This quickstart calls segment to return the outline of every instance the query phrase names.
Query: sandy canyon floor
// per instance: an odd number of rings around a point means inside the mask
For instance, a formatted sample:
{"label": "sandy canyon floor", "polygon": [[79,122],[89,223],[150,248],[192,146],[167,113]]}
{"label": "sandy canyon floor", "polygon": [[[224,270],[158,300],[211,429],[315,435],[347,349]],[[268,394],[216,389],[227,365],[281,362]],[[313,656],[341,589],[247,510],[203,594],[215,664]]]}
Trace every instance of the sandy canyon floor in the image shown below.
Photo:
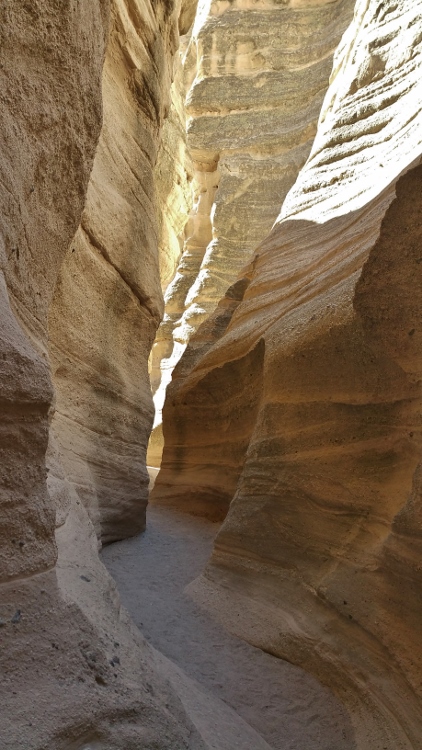
{"label": "sandy canyon floor", "polygon": [[[137,537],[107,546],[102,553],[102,560],[116,581],[122,601],[146,639],[189,677],[201,685],[205,692],[233,710],[225,719],[231,726],[238,716],[243,727],[247,724],[254,730],[250,736],[231,727],[240,740],[235,745],[241,750],[256,750],[267,747],[273,750],[351,750],[355,747],[351,725],[345,712],[332,694],[304,671],[257,649],[229,634],[208,613],[201,610],[185,592],[186,586],[201,573],[211,553],[213,539],[218,529],[217,524],[166,509],[150,507],[147,518],[147,530]],[[218,714],[214,714],[211,720],[216,722],[216,737],[220,731]],[[216,741],[215,748],[226,746]]]}

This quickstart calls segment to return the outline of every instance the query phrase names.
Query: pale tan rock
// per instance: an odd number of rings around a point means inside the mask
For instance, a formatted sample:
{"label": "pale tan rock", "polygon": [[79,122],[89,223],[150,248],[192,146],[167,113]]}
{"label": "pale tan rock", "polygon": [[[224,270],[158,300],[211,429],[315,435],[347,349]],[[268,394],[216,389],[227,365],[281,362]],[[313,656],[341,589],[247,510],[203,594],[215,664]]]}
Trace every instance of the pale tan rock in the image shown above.
{"label": "pale tan rock", "polygon": [[421,3],[357,1],[354,19],[336,53],[332,81],[322,108],[317,135],[308,161],[287,197],[280,216],[268,238],[260,246],[249,268],[194,337],[175,371],[164,415],[165,451],[154,491],[155,501],[213,515],[229,512],[216,541],[211,564],[194,594],[234,631],[264,649],[305,666],[335,691],[352,713],[359,750],[417,750],[422,730],[421,714],[420,579],[421,332],[420,200],[422,173],[417,165],[422,152]]}
{"label": "pale tan rock", "polygon": [[[0,670],[0,745],[3,750],[79,750],[90,747],[124,750],[159,747],[205,749],[204,745],[150,650],[121,608],[116,591],[97,555],[97,538],[89,517],[65,471],[57,442],[49,429],[54,398],[48,359],[47,315],[63,259],[80,221],[101,124],[101,75],[109,22],[108,3],[94,0],[58,4],[50,0],[4,3],[0,6],[0,132],[2,146],[0,156]],[[77,296],[68,309],[71,337],[80,319]],[[76,377],[72,396],[78,401]],[[126,4],[126,11],[134,13],[133,3]]]}
{"label": "pale tan rock", "polygon": [[185,226],[188,220],[193,201],[193,165],[187,145],[186,120],[184,88],[184,74],[182,62],[182,53],[179,49],[174,58],[174,79],[170,90],[171,102],[169,113],[163,124],[156,166],[154,172],[157,187],[159,235],[159,253],[161,284],[164,292],[174,277],[183,247]]}
{"label": "pale tan rock", "polygon": [[[186,180],[178,190],[172,184],[175,173],[185,175],[185,150],[176,103],[162,143],[160,163],[156,165],[163,121],[170,109],[170,88],[173,71],[173,58],[178,42],[178,5],[168,9],[164,2],[153,7],[150,2],[116,0],[112,7],[112,24],[103,75],[104,120],[80,228],[65,258],[49,317],[50,347],[57,398],[54,428],[68,480],[73,484],[89,513],[99,537],[105,542],[135,534],[144,528],[149,479],[145,464],[145,453],[153,417],[147,360],[163,312],[159,250],[169,236],[176,242],[179,229],[174,215],[181,200],[187,202],[189,189]],[[170,172],[168,148],[181,147],[181,156]],[[163,255],[163,279],[171,273],[171,248],[168,255]],[[173,209],[159,227],[159,206],[164,210]],[[161,198],[157,198],[157,182]]]}
{"label": "pale tan rock", "polygon": [[[189,38],[185,36],[181,44],[181,48],[175,57],[175,77],[171,87],[171,102],[170,113],[163,125],[155,173],[159,208],[159,249],[161,284],[164,293],[168,289],[172,289],[180,273],[175,278],[184,244],[185,230],[194,201],[193,164],[187,144],[183,55],[183,51]],[[148,447],[148,464],[159,465],[162,449],[161,414],[165,396],[165,376],[162,371],[164,369],[166,353],[170,350],[167,321],[169,313],[167,305],[166,322],[160,328],[155,340],[149,363],[149,368],[151,387],[154,398],[154,424]],[[165,299],[169,300],[169,295],[165,294]],[[184,16],[183,11],[178,24]],[[167,368],[170,374],[172,369]]]}
{"label": "pale tan rock", "polygon": [[153,350],[154,370],[162,370],[161,383],[154,389],[156,413],[149,451],[149,463],[159,465],[162,451],[161,410],[171,373],[193,334],[208,317],[258,245],[271,229],[283,200],[308,156],[316,130],[316,124],[332,66],[333,52],[350,20],[354,4],[352,0],[336,0],[330,3],[224,2],[212,0],[200,6],[185,59],[185,73],[187,90],[188,142],[195,165],[195,200],[193,214],[187,226],[184,252],[175,277],[165,294],[166,312]]}
{"label": "pale tan rock", "polygon": [[3,585],[0,610],[2,621],[2,671],[0,740],[4,750],[84,749],[92,745],[109,750],[148,749],[156,744],[169,750],[176,747],[206,750],[207,746],[200,739],[154,653],[137,630],[121,605],[115,585],[98,558],[96,534],[83,505],[72,497],[65,522],[57,532],[58,563],[55,569]]}
{"label": "pale tan rock", "polygon": [[54,540],[54,513],[47,493],[45,459],[48,437],[48,415],[53,395],[47,359],[47,313],[62,260],[80,217],[101,122],[101,99],[100,84],[107,20],[107,2],[81,3],[77,15],[67,8],[59,19],[53,2],[36,2],[29,4],[3,5],[0,12],[1,44],[0,128],[2,143],[0,162],[0,231],[1,367],[1,514],[2,559],[0,581],[40,572],[54,566],[56,555]]}

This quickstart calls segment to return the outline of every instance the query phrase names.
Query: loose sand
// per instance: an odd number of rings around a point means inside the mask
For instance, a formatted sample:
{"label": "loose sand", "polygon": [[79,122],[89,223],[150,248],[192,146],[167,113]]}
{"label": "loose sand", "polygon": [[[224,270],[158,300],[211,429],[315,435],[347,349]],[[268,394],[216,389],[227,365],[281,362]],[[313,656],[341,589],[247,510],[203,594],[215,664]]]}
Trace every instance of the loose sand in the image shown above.
{"label": "loose sand", "polygon": [[[116,581],[123,603],[148,641],[189,677],[197,681],[206,692],[229,706],[275,750],[353,750],[355,746],[350,722],[345,712],[333,695],[303,670],[269,655],[230,635],[184,593],[185,587],[201,573],[210,555],[212,542],[219,525],[173,511],[152,507],[148,511],[146,532],[140,536],[108,546],[102,552],[103,561]],[[235,745],[243,750],[256,750],[258,742],[244,740]],[[216,708],[216,733],[218,725],[218,713]]]}

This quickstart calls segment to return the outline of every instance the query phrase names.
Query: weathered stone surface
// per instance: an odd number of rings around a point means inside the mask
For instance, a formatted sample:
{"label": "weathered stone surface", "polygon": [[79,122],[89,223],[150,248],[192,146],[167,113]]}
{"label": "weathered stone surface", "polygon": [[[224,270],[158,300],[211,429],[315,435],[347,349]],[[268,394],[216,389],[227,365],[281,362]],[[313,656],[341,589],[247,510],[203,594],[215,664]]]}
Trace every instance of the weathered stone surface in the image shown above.
{"label": "weathered stone surface", "polygon": [[[183,54],[188,38],[185,36],[181,44],[181,49],[175,57],[175,77],[171,89],[171,104],[169,116],[164,122],[155,175],[157,184],[159,205],[159,250],[161,283],[164,292],[175,276],[184,246],[185,230],[193,204],[194,196],[193,174],[194,169],[187,143]],[[167,373],[163,372],[167,354],[172,347],[172,336],[166,338],[164,332],[168,330],[168,324],[163,324],[160,329],[151,353],[149,365],[151,388],[154,395],[154,406],[155,410],[153,431],[148,444],[147,463],[154,466],[159,465],[162,449],[161,415],[167,383],[166,377],[171,375],[172,367],[167,367]]]}
{"label": "weathered stone surface", "polygon": [[164,292],[174,277],[183,247],[185,229],[193,203],[193,166],[187,144],[184,80],[184,71],[182,61],[182,51],[179,50],[174,59],[174,78],[170,92],[171,101],[169,113],[163,124],[161,135],[156,167],[154,171],[159,207],[158,215],[159,229],[159,253],[161,284]]}
{"label": "weathered stone surface", "polygon": [[153,354],[155,368],[161,367],[162,375],[154,397],[156,415],[149,453],[149,462],[158,466],[161,458],[161,410],[171,373],[192,335],[213,310],[254,250],[271,229],[283,200],[308,156],[316,130],[316,124],[332,66],[333,52],[350,20],[354,4],[352,0],[309,3],[252,3],[211,0],[200,7],[185,59],[185,73],[187,89],[188,142],[195,167],[195,202],[193,214],[186,228],[187,241],[176,275],[166,292],[166,314],[157,336]]}
{"label": "weathered stone surface", "polygon": [[[109,19],[108,2],[96,0],[57,4],[56,0],[20,0],[0,6],[0,130],[2,147],[0,157],[0,482],[0,745],[3,750],[81,750],[88,747],[111,750],[151,747],[205,749],[174,692],[160,674],[154,656],[120,607],[117,593],[97,555],[97,537],[83,505],[62,467],[60,452],[49,424],[53,407],[53,392],[48,357],[47,315],[63,259],[80,221],[102,120],[101,77]],[[76,294],[75,305],[67,308],[70,338],[81,321]],[[77,405],[77,377],[72,395]],[[126,10],[133,13],[135,7],[128,2]],[[82,329],[80,356],[84,356]]]}
{"label": "weathered stone surface", "polygon": [[[153,417],[147,360],[163,310],[159,265],[159,248],[172,231],[173,214],[163,222],[160,236],[158,217],[157,170],[163,208],[175,202],[171,187],[174,173],[167,174],[169,156],[163,155],[155,172],[162,123],[169,110],[173,59],[178,44],[178,6],[116,0],[112,7],[112,25],[103,75],[104,121],[80,227],[66,255],[49,318],[50,346],[57,400],[53,429],[60,447],[66,474],[86,506],[100,538],[107,541],[137,533],[144,527],[148,487],[145,453]],[[174,106],[172,120],[167,126],[163,150],[183,141]],[[169,256],[165,256],[163,275],[171,273]]]}
{"label": "weathered stone surface", "polygon": [[216,541],[212,563],[194,593],[235,631],[264,649],[300,663],[333,688],[352,712],[359,749],[414,750],[420,741],[421,725],[420,569],[421,341],[421,168],[417,166],[422,151],[421,4],[402,1],[357,0],[354,19],[337,50],[332,77],[309,160],[286,199],[280,218],[243,275],[191,342],[175,372],[164,415],[165,451],[153,494],[156,501],[214,515],[230,510]]}
{"label": "weathered stone surface", "polygon": [[4,4],[0,12],[1,84],[0,130],[2,137],[0,188],[1,209],[0,213],[1,385],[1,532],[3,552],[0,577],[2,581],[47,569],[55,563],[54,516],[46,490],[45,454],[48,440],[48,414],[53,395],[47,359],[47,311],[64,254],[79,221],[101,121],[100,79],[103,56],[107,2],[81,3],[77,10],[66,9],[58,19],[54,2]]}

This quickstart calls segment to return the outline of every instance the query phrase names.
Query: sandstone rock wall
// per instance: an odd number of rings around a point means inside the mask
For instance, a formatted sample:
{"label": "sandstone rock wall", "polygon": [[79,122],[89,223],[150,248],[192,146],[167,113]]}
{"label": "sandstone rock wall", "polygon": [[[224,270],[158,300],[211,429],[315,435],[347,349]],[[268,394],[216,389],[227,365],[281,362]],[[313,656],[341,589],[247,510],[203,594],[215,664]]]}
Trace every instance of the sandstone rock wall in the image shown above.
{"label": "sandstone rock wall", "polygon": [[101,96],[100,85],[107,20],[107,2],[80,3],[77,10],[67,8],[58,19],[53,2],[18,3],[1,6],[1,87],[0,128],[2,139],[0,192],[2,204],[0,215],[1,358],[1,407],[2,415],[1,506],[2,554],[1,579],[5,581],[51,568],[55,564],[54,513],[48,498],[45,479],[45,455],[48,437],[48,415],[53,396],[47,357],[47,315],[62,260],[79,221],[101,123]]}
{"label": "sandstone rock wall", "polygon": [[[20,0],[0,6],[0,137],[0,313],[0,591],[0,746],[5,750],[79,750],[94,746],[100,750],[161,747],[205,749],[174,692],[163,677],[154,655],[121,610],[118,595],[97,556],[97,539],[89,517],[63,467],[74,466],[63,449],[62,422],[56,420],[56,431],[62,441],[59,446],[50,427],[54,398],[48,355],[48,315],[59,275],[62,292],[70,275],[75,291],[83,287],[91,307],[90,349],[79,291],[67,305],[68,324],[55,339],[51,358],[55,365],[61,344],[65,353],[61,366],[75,375],[71,395],[76,410],[83,401],[88,424],[95,427],[96,403],[87,401],[81,372],[89,371],[89,355],[102,349],[95,334],[111,334],[103,309],[133,261],[124,254],[123,242],[116,242],[115,268],[102,254],[109,245],[86,248],[94,219],[91,202],[105,200],[108,184],[91,183],[83,230],[72,242],[82,214],[102,120],[101,78],[109,23],[109,6],[106,0],[81,0],[57,4],[54,0]],[[159,286],[158,263],[149,269],[147,249],[145,279],[133,278],[131,292],[116,294],[115,309],[127,303],[128,316],[143,292],[147,295]],[[117,187],[113,202],[105,204],[115,218],[113,241],[128,217],[123,199],[116,207]],[[138,75],[153,86],[151,49],[138,62]],[[138,6],[130,2],[113,7],[114,21],[118,10],[139,22]],[[66,342],[75,342],[80,325],[79,357],[73,362]],[[68,247],[75,248],[75,264],[60,272]],[[121,394],[122,371],[116,365],[116,402]],[[50,329],[57,334],[57,297]],[[98,311],[96,295],[99,283],[105,296]],[[157,20],[168,12],[161,4],[156,9]],[[103,382],[98,378],[96,389],[103,395]],[[93,265],[100,276],[87,277]],[[170,46],[164,36],[163,57]],[[109,58],[105,78],[112,73]],[[116,78],[121,71],[116,60]]]}
{"label": "sandstone rock wall", "polygon": [[187,143],[184,78],[181,49],[174,56],[174,78],[170,92],[171,101],[169,114],[163,123],[155,173],[159,206],[158,216],[159,228],[159,254],[161,285],[164,292],[174,277],[183,249],[185,227],[188,221],[193,202],[193,166]]}
{"label": "sandstone rock wall", "polygon": [[[168,238],[176,234],[174,209],[159,226],[158,180],[162,209],[186,201],[188,189],[184,183],[179,190],[172,185],[175,172],[184,173],[184,150],[180,119],[175,105],[162,142],[160,164],[156,165],[163,120],[170,112],[170,87],[173,74],[173,59],[178,43],[178,5],[159,3],[155,9],[149,2],[123,1],[112,4],[111,32],[103,74],[104,121],[80,227],[65,258],[49,317],[50,347],[57,398],[53,429],[58,441],[67,477],[84,503],[102,542],[135,534],[144,527],[148,487],[145,453],[153,416],[147,360],[163,310],[160,276],[159,244],[166,246]],[[180,252],[172,259],[172,247],[163,257],[163,277],[169,276]],[[183,151],[171,170],[168,150],[177,146]]]}
{"label": "sandstone rock wall", "polygon": [[[188,39],[188,34],[181,39],[181,48],[175,57],[175,75],[171,90],[171,104],[169,116],[164,123],[155,173],[158,187],[159,207],[159,249],[161,282],[164,293],[174,279],[183,250],[186,232],[194,202],[195,185],[193,164],[187,142],[185,98],[185,73],[183,63],[184,52]],[[149,367],[151,387],[154,398],[154,421],[153,432],[148,445],[147,463],[151,466],[159,465],[162,449],[161,415],[167,383],[162,371],[162,363],[168,351],[168,342],[163,336],[163,331],[169,327],[165,324],[161,326],[150,356]]]}
{"label": "sandstone rock wall", "polygon": [[213,310],[259,243],[271,229],[283,200],[308,156],[315,134],[317,121],[332,66],[333,52],[350,20],[353,8],[353,0],[337,0],[333,2],[277,3],[224,2],[212,0],[200,6],[184,63],[187,93],[188,141],[195,168],[195,205],[186,233],[185,248],[175,277],[165,294],[165,314],[153,351],[153,368],[162,372],[160,386],[154,384],[156,413],[148,461],[158,467],[161,457],[161,410],[171,373],[192,335]]}
{"label": "sandstone rock wall", "polygon": [[354,18],[336,53],[330,87],[324,102],[311,155],[285,202],[278,221],[249,266],[192,341],[174,374],[164,414],[165,451],[154,493],[156,501],[211,515],[228,514],[215,543],[213,558],[204,578],[193,587],[193,593],[233,630],[268,651],[300,663],[334,689],[353,714],[358,748],[416,750],[420,743],[421,725],[420,571],[421,341],[421,168],[417,166],[422,151],[421,2],[357,0]]}

